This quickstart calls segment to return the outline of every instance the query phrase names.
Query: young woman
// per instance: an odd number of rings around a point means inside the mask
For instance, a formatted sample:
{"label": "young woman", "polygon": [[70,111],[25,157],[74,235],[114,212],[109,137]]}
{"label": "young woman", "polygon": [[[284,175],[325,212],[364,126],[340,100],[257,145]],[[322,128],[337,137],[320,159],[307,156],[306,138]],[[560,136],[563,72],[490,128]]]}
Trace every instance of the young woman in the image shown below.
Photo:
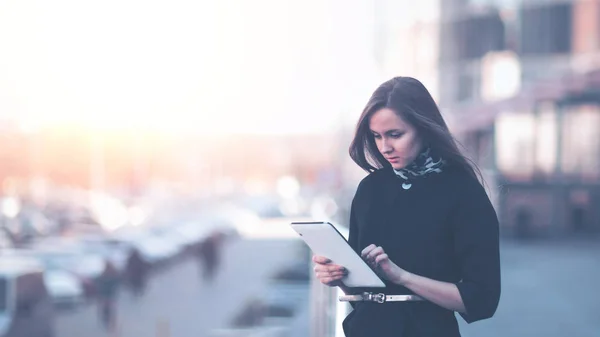
{"label": "young woman", "polygon": [[456,337],[460,335],[454,312],[458,312],[468,323],[491,317],[495,313],[500,296],[499,236],[497,216],[481,183],[479,170],[461,154],[435,102],[425,87],[416,78],[398,77],[386,82],[376,89],[359,119],[354,139],[350,147],[350,157],[362,168],[370,173],[359,185],[352,203],[350,224],[349,243],[384,280],[387,286],[383,289],[345,288],[342,281],[347,272],[342,266],[332,264],[326,257],[314,256],[316,277],[323,283],[330,286],[341,286],[355,309],[345,319],[343,326],[347,337],[415,337]]}

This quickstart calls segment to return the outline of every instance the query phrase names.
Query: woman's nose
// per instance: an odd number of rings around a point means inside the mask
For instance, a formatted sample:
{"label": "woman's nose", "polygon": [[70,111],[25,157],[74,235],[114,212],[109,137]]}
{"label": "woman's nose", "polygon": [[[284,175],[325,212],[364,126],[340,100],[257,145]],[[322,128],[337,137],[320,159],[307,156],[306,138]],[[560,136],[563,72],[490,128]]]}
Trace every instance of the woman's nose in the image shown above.
{"label": "woman's nose", "polygon": [[392,152],[393,149],[391,145],[390,146],[390,142],[384,139],[382,142],[382,147],[381,152],[383,153],[387,153]]}

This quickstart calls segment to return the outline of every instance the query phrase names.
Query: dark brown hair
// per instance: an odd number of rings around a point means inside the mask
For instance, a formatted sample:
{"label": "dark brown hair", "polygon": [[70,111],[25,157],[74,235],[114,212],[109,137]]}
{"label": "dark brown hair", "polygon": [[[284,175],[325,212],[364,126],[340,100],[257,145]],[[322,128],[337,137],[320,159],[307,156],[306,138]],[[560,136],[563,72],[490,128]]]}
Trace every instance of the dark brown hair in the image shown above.
{"label": "dark brown hair", "polygon": [[449,164],[463,169],[475,178],[482,182],[481,172],[474,162],[464,156],[459,149],[456,141],[450,132],[434,100],[423,84],[416,79],[409,77],[396,77],[380,85],[371,96],[358,121],[354,138],[349,149],[350,156],[355,163],[368,172],[372,172],[380,168],[391,166],[377,148],[369,126],[370,119],[373,114],[383,108],[387,108],[393,111],[416,129],[424,144],[430,148],[437,155],[443,158]]}

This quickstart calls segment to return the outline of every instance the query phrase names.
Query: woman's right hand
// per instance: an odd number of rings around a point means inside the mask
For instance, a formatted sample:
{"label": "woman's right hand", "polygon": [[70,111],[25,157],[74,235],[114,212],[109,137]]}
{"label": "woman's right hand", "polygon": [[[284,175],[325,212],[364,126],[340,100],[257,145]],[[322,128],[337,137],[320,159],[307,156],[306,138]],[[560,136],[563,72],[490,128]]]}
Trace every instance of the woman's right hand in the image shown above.
{"label": "woman's right hand", "polygon": [[346,276],[348,272],[343,266],[332,264],[328,258],[321,256],[313,256],[313,261],[315,265],[314,269],[316,277],[320,282],[328,286],[338,286],[341,284],[340,280]]}

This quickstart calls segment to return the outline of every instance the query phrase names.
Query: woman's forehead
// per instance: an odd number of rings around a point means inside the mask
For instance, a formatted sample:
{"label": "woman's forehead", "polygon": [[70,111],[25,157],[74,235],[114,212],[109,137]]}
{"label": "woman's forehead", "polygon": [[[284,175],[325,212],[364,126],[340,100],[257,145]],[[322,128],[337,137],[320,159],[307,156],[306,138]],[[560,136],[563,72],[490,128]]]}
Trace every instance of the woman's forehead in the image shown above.
{"label": "woman's forehead", "polygon": [[398,129],[405,129],[410,127],[397,113],[390,109],[386,108],[382,108],[374,113],[371,117],[369,122],[369,126],[372,131],[379,132],[385,132],[389,130]]}

